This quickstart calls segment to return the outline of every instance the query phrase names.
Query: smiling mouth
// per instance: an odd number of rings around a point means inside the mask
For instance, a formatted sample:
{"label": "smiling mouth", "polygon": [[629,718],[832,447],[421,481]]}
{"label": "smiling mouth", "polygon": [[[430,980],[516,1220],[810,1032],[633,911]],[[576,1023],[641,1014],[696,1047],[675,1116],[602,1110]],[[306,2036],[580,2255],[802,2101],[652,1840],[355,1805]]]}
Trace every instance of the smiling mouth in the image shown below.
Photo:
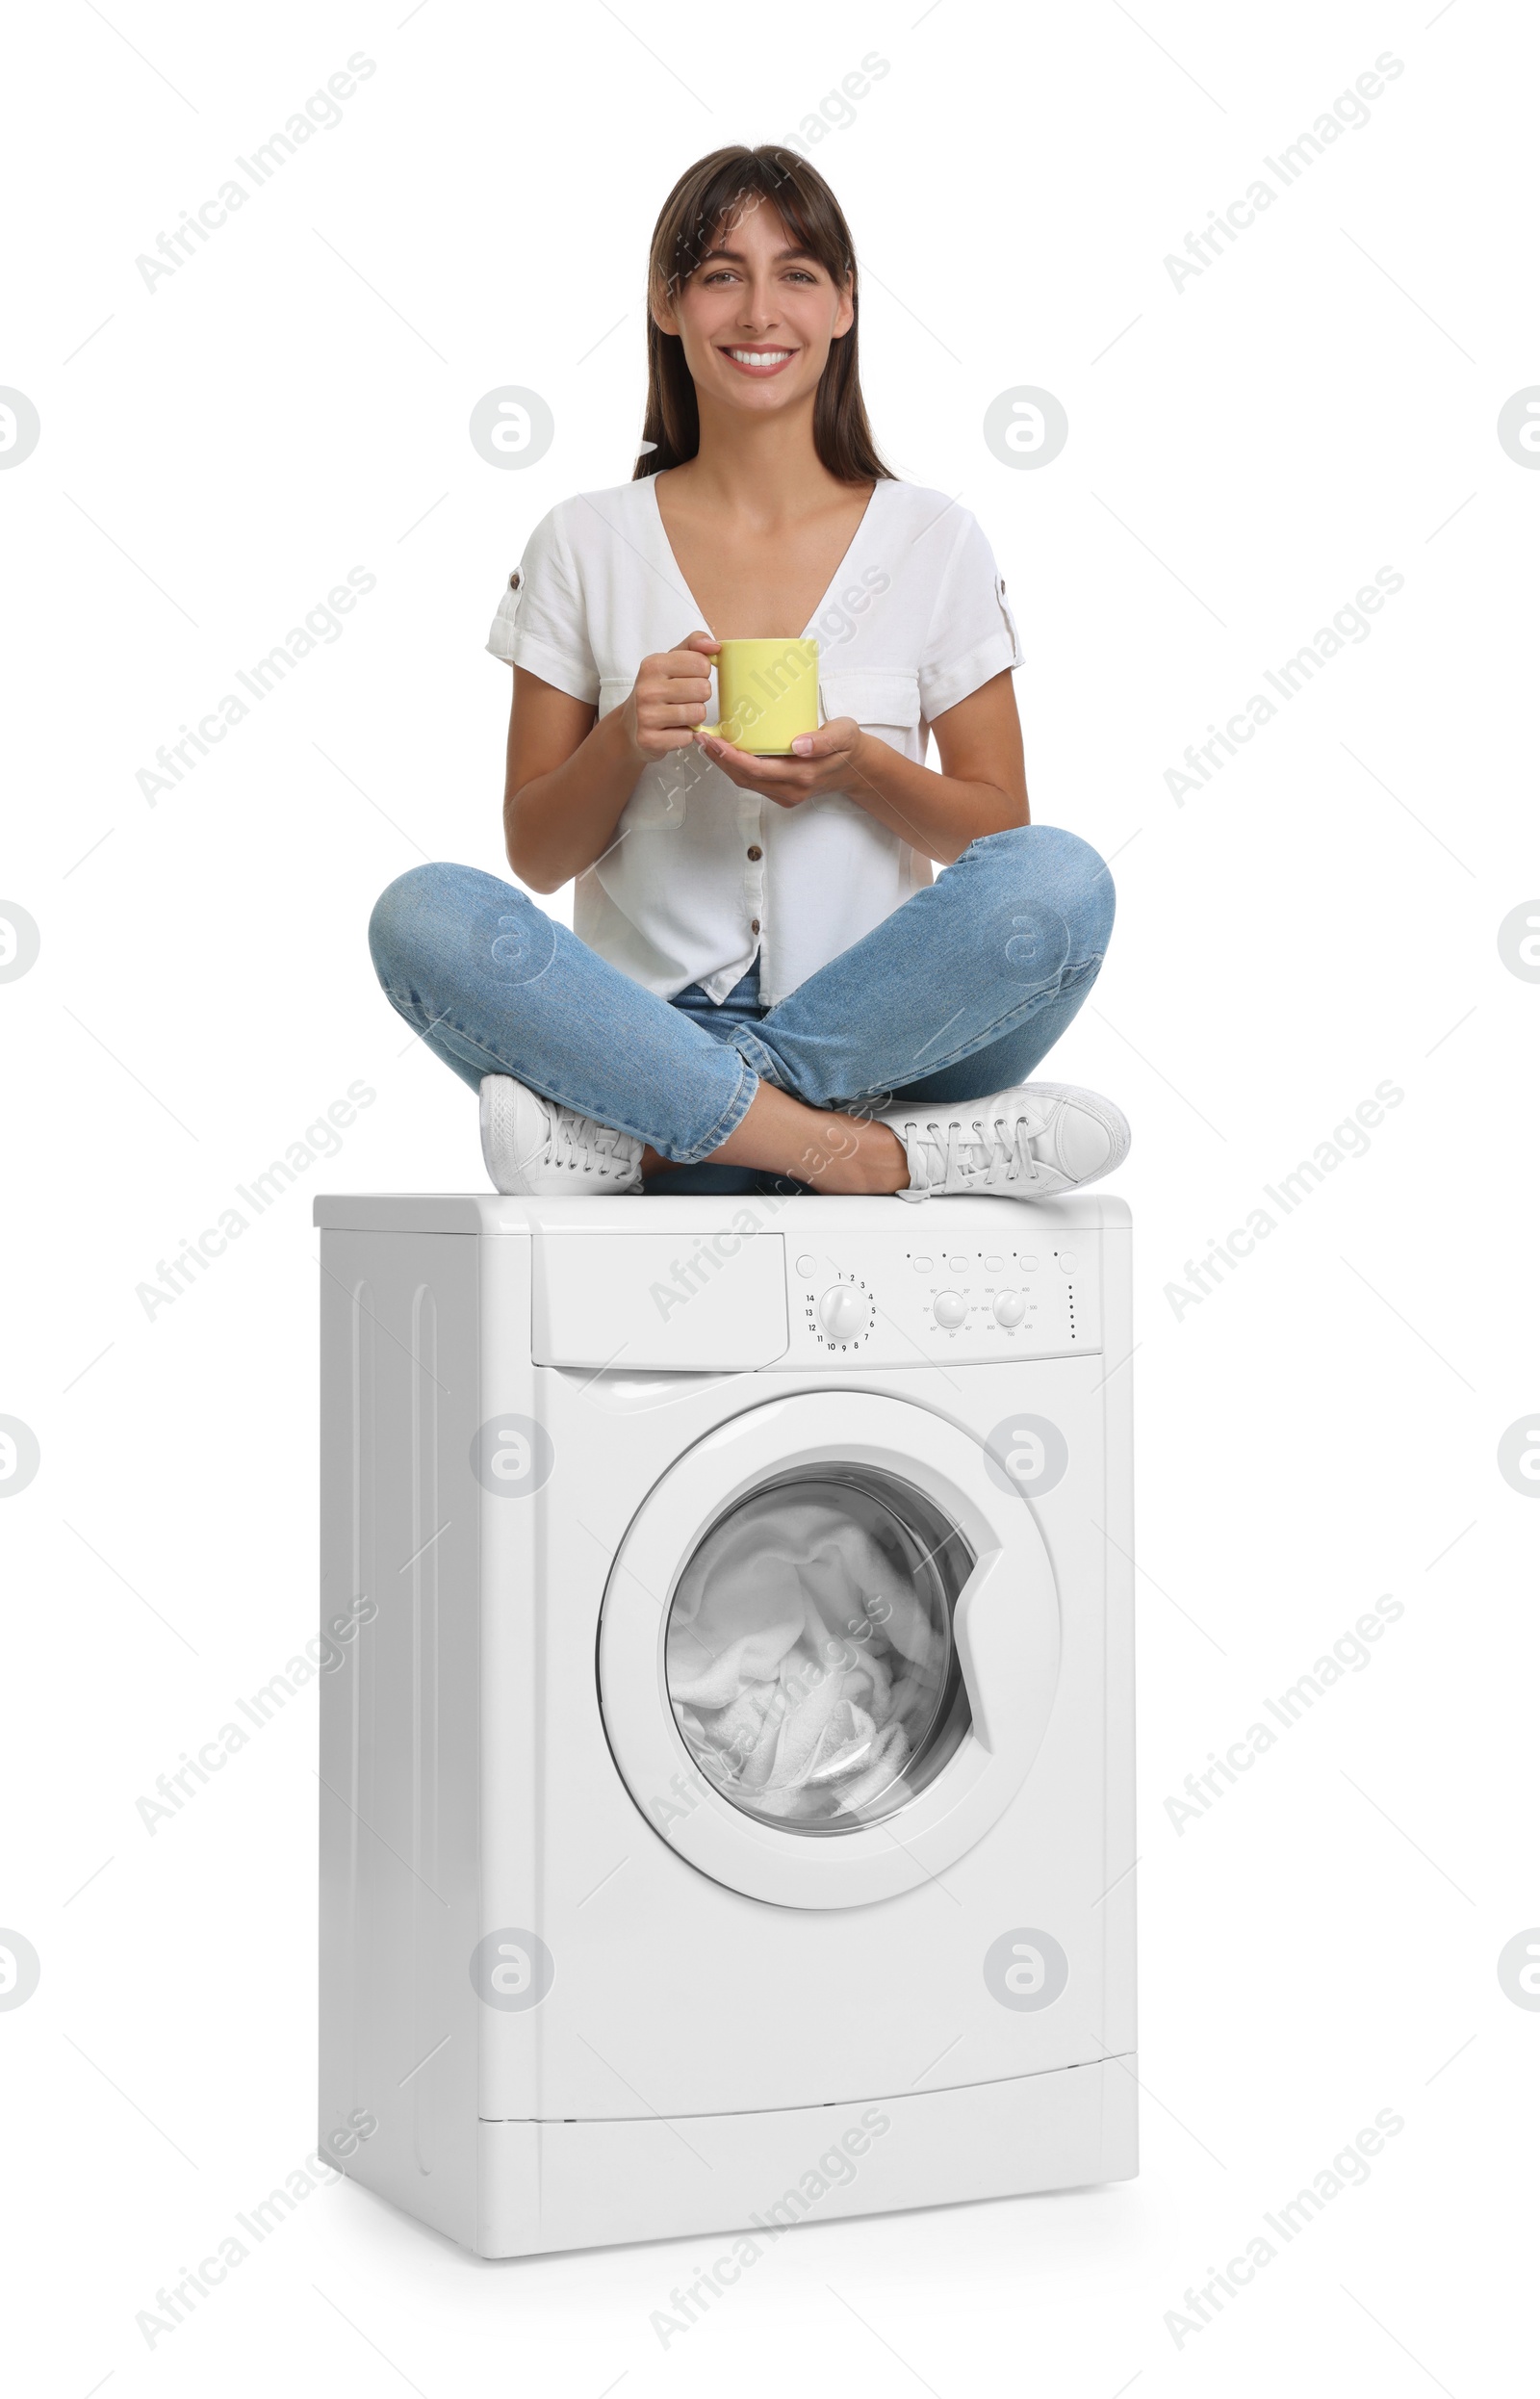
{"label": "smiling mouth", "polygon": [[780,372],[795,354],[794,350],[780,347],[758,348],[724,346],[721,352],[742,373],[761,377]]}

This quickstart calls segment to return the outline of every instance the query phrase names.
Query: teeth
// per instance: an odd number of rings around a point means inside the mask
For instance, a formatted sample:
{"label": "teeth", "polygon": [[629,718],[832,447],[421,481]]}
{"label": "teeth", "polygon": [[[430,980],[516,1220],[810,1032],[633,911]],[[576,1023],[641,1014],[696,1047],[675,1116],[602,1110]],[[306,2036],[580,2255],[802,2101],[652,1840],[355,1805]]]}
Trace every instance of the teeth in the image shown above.
{"label": "teeth", "polygon": [[756,366],[770,365],[780,363],[791,355],[790,350],[781,349],[762,351],[733,348],[729,353],[738,362]]}

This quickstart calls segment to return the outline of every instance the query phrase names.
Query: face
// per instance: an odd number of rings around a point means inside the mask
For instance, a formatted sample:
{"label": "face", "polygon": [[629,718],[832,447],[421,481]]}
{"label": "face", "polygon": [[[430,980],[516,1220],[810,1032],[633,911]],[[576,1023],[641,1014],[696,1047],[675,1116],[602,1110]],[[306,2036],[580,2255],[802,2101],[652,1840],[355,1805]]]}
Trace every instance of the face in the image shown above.
{"label": "face", "polygon": [[823,265],[798,248],[795,238],[770,204],[760,201],[723,222],[702,263],[656,319],[663,331],[679,335],[701,400],[758,413],[771,413],[816,391],[833,341],[849,329],[855,318],[848,289],[836,286]]}

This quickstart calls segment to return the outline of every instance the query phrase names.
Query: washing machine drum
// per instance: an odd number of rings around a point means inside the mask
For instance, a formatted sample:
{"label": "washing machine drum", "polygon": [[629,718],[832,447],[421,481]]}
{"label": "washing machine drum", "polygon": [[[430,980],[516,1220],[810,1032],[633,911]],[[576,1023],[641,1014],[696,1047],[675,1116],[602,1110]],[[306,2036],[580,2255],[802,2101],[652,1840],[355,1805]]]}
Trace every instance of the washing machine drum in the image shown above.
{"label": "washing machine drum", "polygon": [[1059,1605],[1050,1563],[1029,1504],[1005,1477],[992,1478],[981,1442],[921,1406],[884,1394],[804,1393],[751,1408],[685,1452],[654,1486],[622,1542],[606,1588],[600,1629],[600,1695],[608,1743],[630,1795],[654,1830],[698,1870],[747,1895],[789,1906],[842,1906],[884,1898],[943,1871],[999,1818],[1032,1765],[1051,1710],[1059,1659]]}
{"label": "washing machine drum", "polygon": [[891,1815],[931,1783],[955,1754],[971,1720],[953,1631],[955,1607],[976,1561],[962,1535],[924,1494],[892,1474],[830,1465],[804,1470],[738,1503],[707,1533],[684,1566],[672,1600],[663,1648],[671,1712],[691,1756],[712,1788],[750,1817],[805,1835],[839,1833]]}

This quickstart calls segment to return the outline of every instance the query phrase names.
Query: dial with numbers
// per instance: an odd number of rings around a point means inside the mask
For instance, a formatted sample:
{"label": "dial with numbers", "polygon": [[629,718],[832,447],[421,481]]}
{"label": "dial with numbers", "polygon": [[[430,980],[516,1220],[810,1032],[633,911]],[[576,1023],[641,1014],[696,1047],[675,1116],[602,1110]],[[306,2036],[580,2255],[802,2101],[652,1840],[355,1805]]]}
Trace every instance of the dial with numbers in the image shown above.
{"label": "dial with numbers", "polygon": [[817,1295],[808,1290],[804,1316],[808,1329],[820,1344],[834,1352],[860,1346],[870,1335],[875,1320],[875,1304],[864,1278],[853,1273],[842,1273]]}

